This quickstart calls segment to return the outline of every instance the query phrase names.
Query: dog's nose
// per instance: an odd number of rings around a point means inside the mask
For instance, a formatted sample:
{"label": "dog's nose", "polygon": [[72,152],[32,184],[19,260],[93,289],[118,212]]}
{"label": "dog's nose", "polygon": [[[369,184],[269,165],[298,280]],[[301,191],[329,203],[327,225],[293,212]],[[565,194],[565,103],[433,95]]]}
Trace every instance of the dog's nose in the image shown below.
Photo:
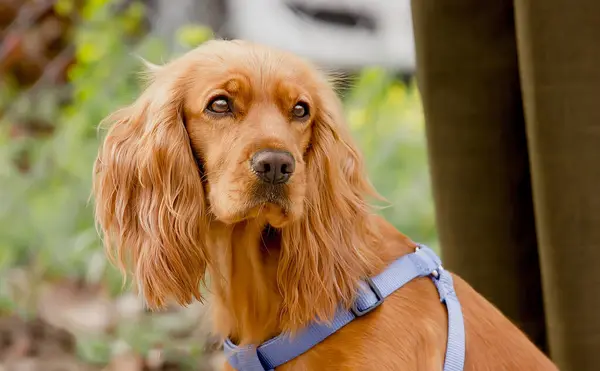
{"label": "dog's nose", "polygon": [[250,162],[253,170],[260,179],[264,182],[274,184],[282,184],[288,181],[295,169],[295,161],[293,157],[289,152],[277,150],[262,150],[253,155]]}

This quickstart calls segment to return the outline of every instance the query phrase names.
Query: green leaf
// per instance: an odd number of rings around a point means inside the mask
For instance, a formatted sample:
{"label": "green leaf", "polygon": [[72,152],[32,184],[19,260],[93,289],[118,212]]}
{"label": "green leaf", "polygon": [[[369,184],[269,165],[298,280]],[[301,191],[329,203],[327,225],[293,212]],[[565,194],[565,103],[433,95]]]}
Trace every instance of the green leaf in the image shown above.
{"label": "green leaf", "polygon": [[214,36],[211,29],[203,26],[197,25],[183,25],[178,31],[176,37],[177,41],[183,46],[191,48],[195,47],[209,40]]}

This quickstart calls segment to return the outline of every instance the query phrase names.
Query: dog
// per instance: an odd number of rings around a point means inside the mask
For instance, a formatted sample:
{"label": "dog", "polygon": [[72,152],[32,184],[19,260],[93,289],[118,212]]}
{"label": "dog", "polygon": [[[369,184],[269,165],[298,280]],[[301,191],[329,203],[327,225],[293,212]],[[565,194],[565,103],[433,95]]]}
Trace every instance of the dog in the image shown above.
{"label": "dog", "polygon": [[[150,66],[148,86],[134,103],[111,114],[103,123],[109,125],[94,167],[93,191],[96,217],[109,258],[126,274],[130,273],[150,308],[162,308],[172,299],[183,306],[201,298],[201,289],[208,281],[215,333],[242,347],[258,345],[282,333],[294,336],[312,323],[329,323],[340,308],[351,308],[362,279],[376,275],[394,261],[415,251],[416,244],[372,211],[368,200],[378,196],[365,175],[363,160],[345,124],[341,103],[326,76],[310,63],[290,53],[247,41],[211,41],[162,66]],[[376,310],[348,324],[306,352],[276,368],[279,370],[443,370],[448,332],[448,316],[430,278],[416,278],[388,297]],[[453,274],[455,292],[462,306],[466,336],[464,370],[556,370],[555,366],[517,327],[459,277]],[[234,369],[228,362],[223,369]]]}

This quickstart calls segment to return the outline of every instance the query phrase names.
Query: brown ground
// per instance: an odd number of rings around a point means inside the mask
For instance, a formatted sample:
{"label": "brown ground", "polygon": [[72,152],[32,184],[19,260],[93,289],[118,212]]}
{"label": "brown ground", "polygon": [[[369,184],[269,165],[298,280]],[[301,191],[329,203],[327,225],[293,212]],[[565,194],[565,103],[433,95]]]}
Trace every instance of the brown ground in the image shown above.
{"label": "brown ground", "polygon": [[26,320],[16,314],[0,317],[0,371],[142,371],[215,370],[215,364],[222,360],[218,342],[212,340],[208,333],[204,306],[196,303],[188,308],[174,307],[167,311],[155,313],[146,311],[137,296],[130,292],[112,300],[101,287],[70,281],[43,284],[32,293],[21,292],[14,297],[28,298],[35,297],[35,318]]}

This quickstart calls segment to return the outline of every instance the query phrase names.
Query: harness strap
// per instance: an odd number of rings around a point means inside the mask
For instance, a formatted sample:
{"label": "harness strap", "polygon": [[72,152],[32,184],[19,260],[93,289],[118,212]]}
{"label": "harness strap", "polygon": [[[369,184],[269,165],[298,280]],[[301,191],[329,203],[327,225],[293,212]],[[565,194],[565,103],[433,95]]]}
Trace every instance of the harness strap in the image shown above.
{"label": "harness strap", "polygon": [[315,322],[299,332],[293,338],[286,334],[282,334],[269,340],[257,347],[253,345],[237,346],[227,339],[224,344],[224,348],[231,366],[238,371],[272,371],[277,367],[301,355],[353,320],[365,315],[381,305],[385,298],[412,280],[419,277],[431,277],[438,291],[441,302],[446,305],[448,312],[448,339],[443,371],[463,371],[465,352],[465,336],[464,325],[461,307],[455,292],[451,274],[443,269],[440,259],[432,250],[421,244],[415,252],[404,256],[395,261],[385,270],[377,276],[365,280],[361,284],[361,289],[353,306],[349,309],[340,308],[331,323],[323,323]]}

